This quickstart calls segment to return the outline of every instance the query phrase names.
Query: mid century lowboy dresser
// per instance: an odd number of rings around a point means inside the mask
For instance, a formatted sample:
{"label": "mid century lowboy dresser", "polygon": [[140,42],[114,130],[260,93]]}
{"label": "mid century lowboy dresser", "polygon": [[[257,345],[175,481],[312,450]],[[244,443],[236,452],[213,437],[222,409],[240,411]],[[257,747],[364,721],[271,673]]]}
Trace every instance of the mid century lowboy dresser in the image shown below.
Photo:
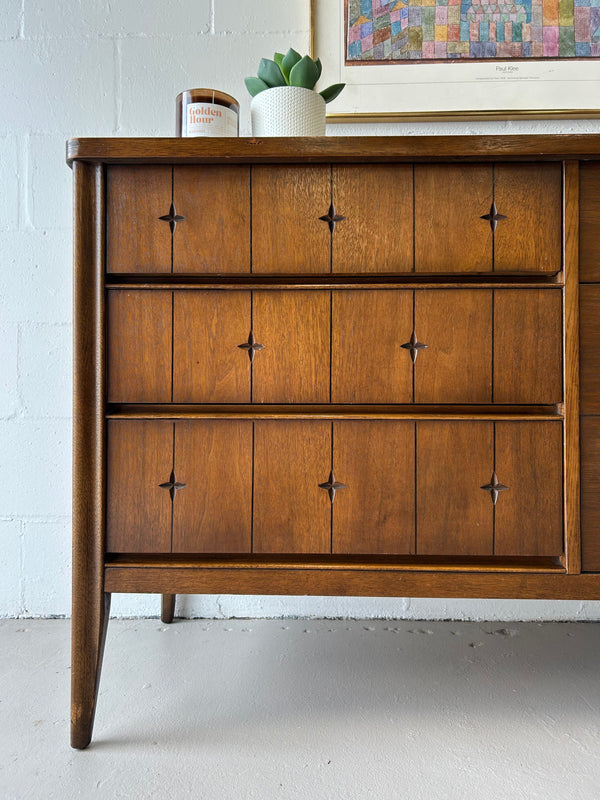
{"label": "mid century lowboy dresser", "polygon": [[90,742],[111,592],[160,592],[164,620],[171,621],[176,593],[286,594],[600,599],[600,136],[458,137],[279,139],[74,139],[66,150],[75,181],[75,334],[72,745],[81,749]]}

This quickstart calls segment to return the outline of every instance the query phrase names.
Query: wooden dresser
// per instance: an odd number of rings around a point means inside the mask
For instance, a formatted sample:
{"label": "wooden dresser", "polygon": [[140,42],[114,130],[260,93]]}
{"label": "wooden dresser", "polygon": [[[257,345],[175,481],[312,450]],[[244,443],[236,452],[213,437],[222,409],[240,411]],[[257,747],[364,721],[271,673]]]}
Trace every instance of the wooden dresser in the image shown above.
{"label": "wooden dresser", "polygon": [[164,621],[171,621],[176,593],[287,594],[600,599],[600,151],[600,136],[468,137],[265,139],[75,139],[66,148],[75,179],[75,356],[72,745],[82,748],[90,742],[111,592],[160,592]]}

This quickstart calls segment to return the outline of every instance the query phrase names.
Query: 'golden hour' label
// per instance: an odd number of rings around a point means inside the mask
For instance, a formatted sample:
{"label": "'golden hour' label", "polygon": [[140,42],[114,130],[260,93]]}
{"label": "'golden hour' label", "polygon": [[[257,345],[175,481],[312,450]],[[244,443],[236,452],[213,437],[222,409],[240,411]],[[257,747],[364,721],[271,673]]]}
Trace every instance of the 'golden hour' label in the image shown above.
{"label": "'golden hour' label", "polygon": [[221,105],[210,103],[189,103],[187,107],[186,130],[185,135],[189,137],[198,136],[227,137],[236,137],[238,133],[238,121],[237,114],[232,110]]}

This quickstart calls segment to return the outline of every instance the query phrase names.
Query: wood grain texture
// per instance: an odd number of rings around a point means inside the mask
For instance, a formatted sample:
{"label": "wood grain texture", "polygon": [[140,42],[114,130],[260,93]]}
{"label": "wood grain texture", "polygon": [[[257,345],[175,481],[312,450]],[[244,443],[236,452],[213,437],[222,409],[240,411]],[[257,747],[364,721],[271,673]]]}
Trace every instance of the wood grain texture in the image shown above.
{"label": "wood grain texture", "polygon": [[511,290],[495,290],[494,295],[494,401],[500,403],[528,403],[551,404],[563,402],[562,323],[562,293],[560,289],[551,290],[539,289],[515,289]]}
{"label": "wood grain texture", "polygon": [[171,551],[171,513],[172,505],[169,491],[159,486],[169,480],[173,467],[173,422],[167,421],[109,420],[108,425],[107,466],[107,552],[152,553],[165,553]]}
{"label": "wood grain texture", "polygon": [[125,162],[176,163],[217,163],[226,159],[228,163],[328,163],[332,161],[385,163],[392,162],[435,161],[494,162],[526,158],[533,160],[560,161],[565,157],[600,159],[600,144],[596,134],[568,134],[481,135],[389,136],[345,136],[262,138],[248,137],[215,139],[166,137],[160,138],[75,138],[67,141],[67,160],[70,164],[74,159],[111,163]]}
{"label": "wood grain texture", "polygon": [[256,356],[253,366],[253,381],[252,400],[257,403],[319,403],[330,402],[330,333],[331,301],[330,292],[293,291],[273,293],[266,291],[253,292],[253,326],[255,337],[265,348]]}
{"label": "wood grain texture", "polygon": [[257,166],[252,171],[252,273],[329,273],[331,266],[330,232],[328,225],[318,218],[327,213],[331,202],[331,189],[330,168],[323,166],[287,166],[283,167]]}
{"label": "wood grain texture", "polygon": [[[394,273],[413,272],[413,175],[411,165],[369,165],[333,165],[333,200],[337,212],[345,216],[345,220],[336,227],[332,240],[332,272],[337,273]],[[397,209],[397,213],[390,214],[391,207]]]}
{"label": "wood grain texture", "polygon": [[581,414],[600,414],[600,285],[581,285],[579,291],[580,299],[579,308],[580,330],[580,408]]}
{"label": "wood grain texture", "polygon": [[417,425],[417,542],[416,553],[428,555],[490,555],[493,551],[493,516],[490,495],[479,488],[488,482],[493,470],[493,422],[429,422],[419,421]]}
{"label": "wood grain texture", "polygon": [[225,568],[221,569],[145,567],[136,568],[108,567],[106,571],[106,581],[109,591],[132,592],[149,592],[206,593],[278,595],[282,594],[327,596],[454,597],[536,599],[600,599],[600,581],[596,575],[532,574],[520,571],[516,574],[454,571],[445,572],[427,571],[391,571],[376,567],[360,571],[325,569],[253,569]]}
{"label": "wood grain texture", "polygon": [[414,552],[415,536],[414,480],[415,472],[415,427],[413,422],[379,421],[342,421],[333,424],[333,464],[336,478],[346,484],[347,488],[336,493],[333,509],[332,553],[344,554],[402,554]]}
{"label": "wood grain texture", "polygon": [[185,290],[174,292],[173,401],[183,403],[248,403],[251,399],[251,365],[247,352],[237,346],[247,341],[251,324],[251,293],[247,291],[224,292],[217,290]]}
{"label": "wood grain texture", "polygon": [[410,338],[413,321],[413,295],[411,291],[393,290],[355,290],[351,291],[335,291],[332,295],[332,403],[412,403],[412,363],[409,352],[400,346]]}
{"label": "wood grain texture", "polygon": [[107,272],[112,273],[171,273],[171,231],[168,223],[158,218],[169,213],[172,197],[172,170],[170,166],[150,166],[116,165],[107,169]]}
{"label": "wood grain texture", "polygon": [[439,290],[431,291],[417,290],[415,294],[415,329],[418,340],[427,345],[427,349],[419,351],[415,365],[415,403],[489,403],[492,398],[492,293],[488,290]]}
{"label": "wood grain texture", "polygon": [[579,319],[579,166],[577,162],[568,161],[564,165],[564,270],[565,276],[564,299],[564,381],[565,405],[564,440],[565,540],[565,559],[567,570],[571,573],[580,573],[581,567],[580,448],[579,416],[580,410]]}
{"label": "wood grain texture", "polygon": [[173,553],[251,553],[252,479],[252,446],[253,440],[252,421],[214,420],[207,421],[177,422],[175,426],[175,471],[178,479],[186,483],[186,488],[177,493],[174,506],[173,529]]}
{"label": "wood grain texture", "polygon": [[492,233],[489,223],[481,219],[481,215],[488,213],[492,202],[492,167],[488,165],[474,165],[429,164],[415,166],[414,180],[415,202],[415,272],[434,273],[444,272],[452,273],[487,272],[492,270]]}
{"label": "wood grain texture", "polygon": [[106,353],[104,325],[105,301],[103,273],[105,252],[104,222],[105,218],[103,169],[99,166],[77,163],[74,167],[74,257],[73,290],[74,302],[73,357],[73,444],[72,511],[73,538],[72,559],[71,684],[71,746],[80,749],[88,746],[92,734],[110,602],[104,583],[105,529],[106,509],[104,396],[107,389],[104,368]]}
{"label": "wood grain texture", "polygon": [[324,421],[262,421],[255,422],[254,508],[253,527],[253,553],[329,553],[331,548],[331,506],[328,493],[319,487],[319,483],[326,481],[331,469],[331,423]]}
{"label": "wood grain texture", "polygon": [[600,164],[593,162],[584,162],[579,165],[579,265],[580,281],[585,282],[600,282]]}
{"label": "wood grain texture", "polygon": [[250,166],[212,165],[207,166],[175,166],[174,171],[173,192],[176,211],[185,216],[185,220],[176,226],[173,243],[173,272],[178,273],[250,273]]}
{"label": "wood grain texture", "polygon": [[494,197],[498,212],[506,216],[498,225],[495,235],[494,248],[494,272],[557,272],[562,267],[562,169],[560,164],[496,164],[494,172]]}
{"label": "wood grain texture", "polygon": [[583,571],[600,572],[600,418],[585,417],[581,419],[581,540],[582,544],[581,565]]}
{"label": "wood grain texture", "polygon": [[107,378],[109,402],[143,402],[166,403],[171,402],[172,382],[172,293],[168,291],[112,290],[108,292],[107,313]]}
{"label": "wood grain texture", "polygon": [[560,556],[564,551],[563,520],[562,422],[496,422],[495,467],[499,481],[509,487],[508,491],[502,492],[495,507],[495,554],[502,556]]}

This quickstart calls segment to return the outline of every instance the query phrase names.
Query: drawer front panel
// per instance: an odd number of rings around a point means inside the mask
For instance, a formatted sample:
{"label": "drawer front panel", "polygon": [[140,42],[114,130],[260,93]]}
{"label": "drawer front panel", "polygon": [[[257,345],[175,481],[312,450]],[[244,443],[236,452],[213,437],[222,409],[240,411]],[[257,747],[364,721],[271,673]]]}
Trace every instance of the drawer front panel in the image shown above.
{"label": "drawer front panel", "polygon": [[170,403],[172,398],[172,291],[154,291],[150,292],[121,290],[109,292],[107,306],[107,394],[109,402],[139,402]]}
{"label": "drawer front panel", "polygon": [[330,292],[298,291],[283,291],[279,292],[257,291],[253,293],[253,329],[257,341],[265,347],[258,352],[252,365],[253,379],[252,400],[257,403],[328,403],[330,395],[330,333],[331,301]]}
{"label": "drawer front panel", "polygon": [[581,285],[580,290],[580,410],[582,414],[600,414],[600,285]]}
{"label": "drawer front panel", "polygon": [[152,553],[171,552],[171,532],[172,506],[168,491],[160,485],[169,481],[173,467],[173,450],[174,424],[168,421],[109,420],[107,444],[107,524],[106,547],[108,552]]}
{"label": "drawer front panel", "polygon": [[560,270],[562,262],[562,173],[560,164],[407,164],[257,165],[109,166],[107,182],[107,269],[109,273],[284,274],[374,273],[385,274],[551,273]]}
{"label": "drawer front panel", "polygon": [[[108,397],[110,402],[155,402],[202,403],[332,403],[553,404],[562,402],[562,354],[561,293],[560,289],[519,290],[361,290],[311,290],[267,291],[227,290],[110,290],[109,295],[109,368]],[[583,353],[582,370],[587,362]]]}
{"label": "drawer front panel", "polygon": [[250,168],[246,166],[115,166],[107,168],[107,272],[112,273],[250,273]]}
{"label": "drawer front panel", "polygon": [[600,282],[600,251],[599,242],[600,220],[600,162],[581,162],[579,168],[580,191],[579,202],[579,277],[582,282]]}
{"label": "drawer front panel", "polygon": [[491,165],[417,165],[415,167],[415,271],[425,273],[458,272],[490,272],[493,268],[493,233],[490,224],[480,218],[489,212],[493,198],[493,169]]}
{"label": "drawer front panel", "polygon": [[[403,555],[469,557],[561,557],[563,550],[562,422],[359,420],[230,420],[150,421],[110,420],[108,431],[108,490],[107,547],[110,552],[250,553]],[[590,538],[585,557],[587,569],[594,568],[597,549]],[[584,486],[593,491],[589,477],[584,468]]]}
{"label": "drawer front panel", "polygon": [[250,333],[251,297],[248,291],[183,291],[173,292],[174,332],[173,359],[173,400],[177,403],[247,403],[251,402],[250,362],[238,345],[245,343]]}
{"label": "drawer front panel", "polygon": [[107,493],[107,551],[133,553],[232,553],[251,552],[252,447],[253,427],[251,421],[217,420],[188,422],[120,420],[108,420]]}
{"label": "drawer front panel", "polygon": [[255,553],[331,553],[331,507],[327,493],[318,484],[327,481],[331,470],[331,423],[326,421],[286,421],[263,420],[255,422],[254,488],[253,545]]}
{"label": "drawer front panel", "polygon": [[415,363],[415,403],[492,403],[492,314],[493,292],[486,290],[428,290],[417,290],[415,294],[415,333],[418,339],[428,346],[418,354]]}
{"label": "drawer front panel", "polygon": [[251,549],[252,465],[252,422],[244,420],[211,420],[189,422],[179,421],[175,422],[174,469],[176,476],[187,485],[179,491],[173,502],[173,534],[172,553],[196,552],[207,553],[248,553]]}
{"label": "drawer front panel", "polygon": [[402,345],[410,340],[413,323],[413,292],[393,290],[372,291],[353,290],[334,292],[332,296],[332,403],[411,403],[413,399],[413,366],[409,353]]}
{"label": "drawer front panel", "polygon": [[107,272],[112,273],[171,273],[171,245],[172,237],[168,223],[159,218],[168,213],[172,200],[172,168],[168,166],[143,167],[119,165],[107,169]]}
{"label": "drawer front panel", "polygon": [[425,555],[492,555],[494,541],[493,514],[490,499],[479,487],[486,484],[493,471],[493,451],[494,427],[492,422],[481,422],[464,424],[452,422],[418,422],[417,427],[417,553]]}
{"label": "drawer front panel", "polygon": [[507,219],[498,221],[494,242],[494,272],[557,272],[562,266],[562,165],[557,163],[539,164],[497,164],[494,168],[494,198],[498,213],[504,215]]}
{"label": "drawer front panel", "polygon": [[417,553],[431,555],[561,556],[563,549],[562,422],[423,422],[417,422]]}
{"label": "drawer front panel", "polygon": [[332,505],[332,552],[340,554],[413,554],[415,549],[415,493],[413,489],[415,472],[415,423],[411,421],[378,420],[374,421],[337,421],[333,423],[333,453],[334,477],[344,484],[345,488],[336,492]]}
{"label": "drawer front panel", "polygon": [[581,455],[581,519],[582,541],[582,571],[600,572],[600,418],[587,417],[581,419],[580,435]]}
{"label": "drawer front panel", "polygon": [[362,165],[334,165],[332,171],[332,184],[334,208],[345,218],[337,224],[331,236],[332,250],[332,272],[349,274],[374,273],[407,273],[413,270],[413,171],[411,165],[390,165],[366,164]]}
{"label": "drawer front panel", "polygon": [[320,218],[328,213],[331,202],[331,179],[329,166],[273,166],[254,166],[252,172],[252,272],[257,273],[329,273],[331,268],[331,237],[328,223]]}
{"label": "drawer front panel", "polygon": [[552,404],[561,402],[563,394],[562,377],[562,294],[560,290],[528,289],[510,289],[494,291],[494,402],[525,404],[533,403]]}

